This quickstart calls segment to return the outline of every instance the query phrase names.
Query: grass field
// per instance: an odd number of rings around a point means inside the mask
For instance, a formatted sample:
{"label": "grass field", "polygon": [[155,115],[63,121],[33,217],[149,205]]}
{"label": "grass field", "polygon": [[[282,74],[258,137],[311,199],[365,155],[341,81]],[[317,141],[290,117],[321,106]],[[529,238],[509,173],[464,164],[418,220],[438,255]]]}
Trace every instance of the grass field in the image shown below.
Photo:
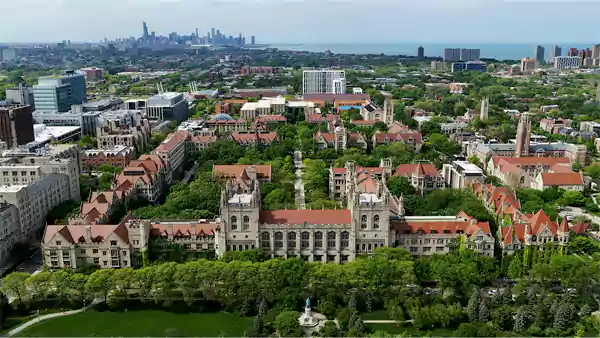
{"label": "grass field", "polygon": [[401,334],[405,332],[410,334],[410,336],[415,337],[421,337],[427,335],[433,337],[445,337],[452,336],[453,330],[445,329],[436,329],[429,331],[421,331],[417,329],[413,326],[409,324],[400,326],[393,324],[366,324],[368,329],[373,331],[383,331],[392,334]]}
{"label": "grass field", "polygon": [[363,320],[388,320],[390,319],[388,314],[386,310],[374,310],[376,311],[368,312],[364,312],[360,314]]}
{"label": "grass field", "polygon": [[18,335],[22,337],[66,337],[115,336],[130,337],[151,336],[155,337],[162,336],[210,336],[241,337],[252,324],[252,317],[241,317],[226,313],[204,313],[176,314],[168,312],[158,311],[103,312],[88,311],[74,315],[50,319],[30,327]]}

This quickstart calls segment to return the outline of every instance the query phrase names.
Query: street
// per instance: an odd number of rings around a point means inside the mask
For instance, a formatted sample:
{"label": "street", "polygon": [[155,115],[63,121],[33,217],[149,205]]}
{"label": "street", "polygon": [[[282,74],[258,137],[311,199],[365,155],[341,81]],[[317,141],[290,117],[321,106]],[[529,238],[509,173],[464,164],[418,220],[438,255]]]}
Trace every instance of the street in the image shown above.
{"label": "street", "polygon": [[583,216],[589,219],[594,223],[600,224],[600,217],[587,213],[582,209],[577,207],[564,207],[558,214],[562,217],[566,217],[566,214],[570,213],[574,217]]}

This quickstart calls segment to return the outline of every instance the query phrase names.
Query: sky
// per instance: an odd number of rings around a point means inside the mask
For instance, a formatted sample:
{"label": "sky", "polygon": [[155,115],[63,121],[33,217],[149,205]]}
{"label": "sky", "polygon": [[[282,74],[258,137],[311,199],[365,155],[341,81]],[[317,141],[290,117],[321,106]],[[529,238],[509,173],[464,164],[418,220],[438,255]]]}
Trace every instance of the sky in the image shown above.
{"label": "sky", "polygon": [[596,22],[600,12],[600,0],[339,0],[0,0],[0,42],[55,42],[65,40],[76,42],[96,42],[105,38],[141,36],[143,20],[148,23],[150,30],[162,35],[175,31],[181,34],[189,34],[198,28],[202,35],[214,27],[229,35],[236,35],[240,32],[247,36],[255,35],[258,43],[534,43],[595,43],[598,39]]}

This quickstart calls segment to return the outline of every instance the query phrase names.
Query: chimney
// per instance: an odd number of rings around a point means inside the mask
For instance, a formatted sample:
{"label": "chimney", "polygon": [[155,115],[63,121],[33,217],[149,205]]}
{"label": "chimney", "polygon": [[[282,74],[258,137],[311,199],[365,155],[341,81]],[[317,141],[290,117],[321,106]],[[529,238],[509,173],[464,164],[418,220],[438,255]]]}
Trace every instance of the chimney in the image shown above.
{"label": "chimney", "polygon": [[92,230],[90,225],[87,225],[86,228],[86,238],[85,236],[86,243],[91,243],[92,239]]}

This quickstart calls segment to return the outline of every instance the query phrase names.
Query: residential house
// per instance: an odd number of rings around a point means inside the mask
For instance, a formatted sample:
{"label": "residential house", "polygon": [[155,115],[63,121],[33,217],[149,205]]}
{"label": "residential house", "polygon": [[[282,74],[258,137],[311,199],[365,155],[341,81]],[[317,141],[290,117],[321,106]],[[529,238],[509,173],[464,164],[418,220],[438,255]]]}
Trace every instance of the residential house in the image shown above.
{"label": "residential house", "polygon": [[400,176],[407,177],[414,188],[422,195],[423,195],[436,189],[443,189],[445,185],[444,177],[432,163],[418,163],[416,164],[400,164],[394,172],[394,176]]}

